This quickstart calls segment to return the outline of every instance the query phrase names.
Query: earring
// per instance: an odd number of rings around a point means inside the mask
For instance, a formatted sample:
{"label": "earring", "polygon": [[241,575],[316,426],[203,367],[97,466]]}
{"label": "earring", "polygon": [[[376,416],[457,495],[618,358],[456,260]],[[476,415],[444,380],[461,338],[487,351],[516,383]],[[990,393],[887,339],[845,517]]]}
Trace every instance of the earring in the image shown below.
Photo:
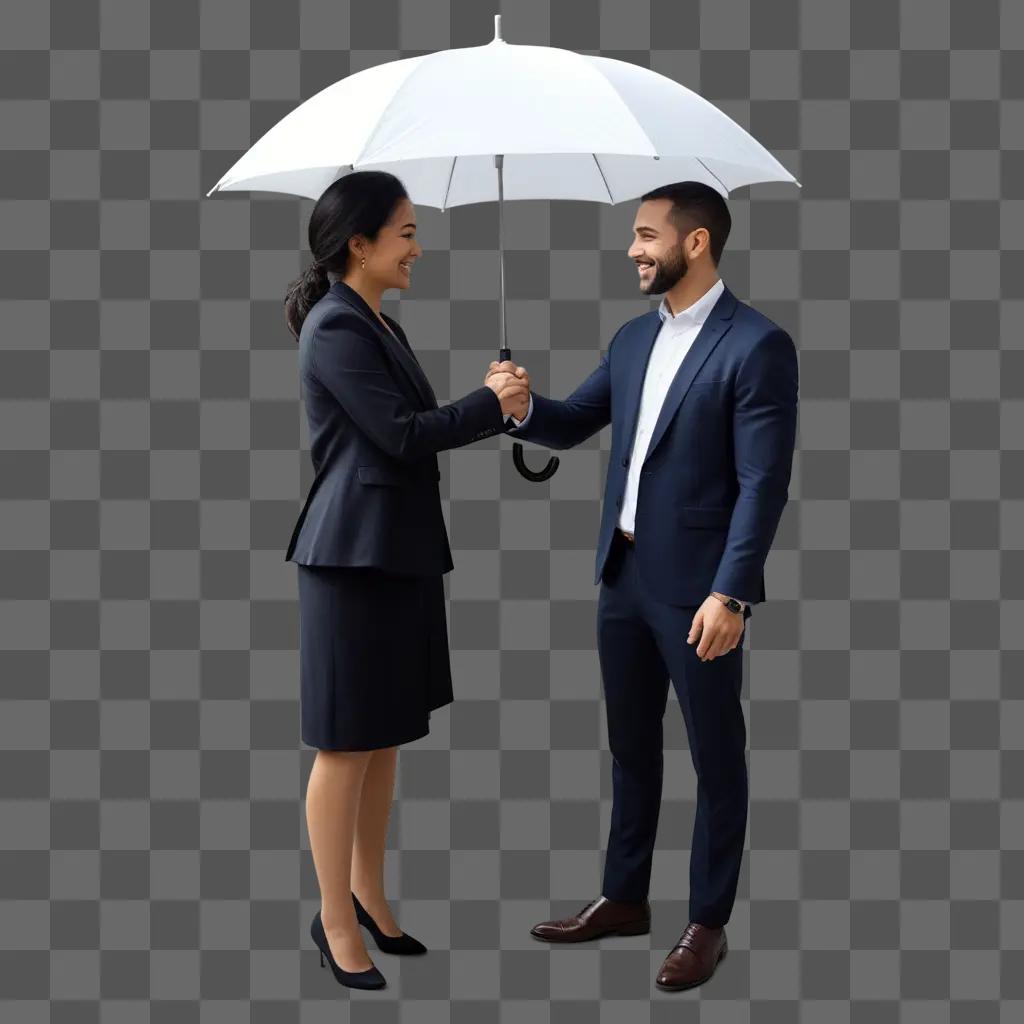
{"label": "earring", "polygon": [[364,269],[365,269],[365,263],[366,261],[364,256],[362,259],[361,268]]}

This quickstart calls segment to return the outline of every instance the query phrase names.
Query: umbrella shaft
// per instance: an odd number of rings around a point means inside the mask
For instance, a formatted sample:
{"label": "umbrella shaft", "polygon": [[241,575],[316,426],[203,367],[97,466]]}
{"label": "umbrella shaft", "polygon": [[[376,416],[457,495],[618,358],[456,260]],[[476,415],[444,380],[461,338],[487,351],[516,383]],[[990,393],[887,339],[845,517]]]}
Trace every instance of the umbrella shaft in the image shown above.
{"label": "umbrella shaft", "polygon": [[499,253],[500,275],[500,332],[501,342],[500,361],[510,360],[509,350],[506,346],[507,339],[506,334],[504,259],[503,200],[503,154],[497,154],[494,158],[498,174],[499,216]]}

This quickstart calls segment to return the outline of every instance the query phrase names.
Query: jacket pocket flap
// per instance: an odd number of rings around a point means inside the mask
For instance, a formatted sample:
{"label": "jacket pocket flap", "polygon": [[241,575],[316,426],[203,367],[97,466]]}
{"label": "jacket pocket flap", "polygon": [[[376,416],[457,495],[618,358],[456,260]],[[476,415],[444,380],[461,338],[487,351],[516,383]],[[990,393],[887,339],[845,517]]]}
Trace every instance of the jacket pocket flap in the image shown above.
{"label": "jacket pocket flap", "polygon": [[402,478],[392,470],[378,465],[369,465],[367,466],[358,466],[358,476],[361,482],[367,484],[376,484],[400,486],[403,482]]}
{"label": "jacket pocket flap", "polygon": [[733,509],[729,507],[713,507],[681,506],[680,511],[680,519],[683,525],[698,528],[728,528],[731,520]]}

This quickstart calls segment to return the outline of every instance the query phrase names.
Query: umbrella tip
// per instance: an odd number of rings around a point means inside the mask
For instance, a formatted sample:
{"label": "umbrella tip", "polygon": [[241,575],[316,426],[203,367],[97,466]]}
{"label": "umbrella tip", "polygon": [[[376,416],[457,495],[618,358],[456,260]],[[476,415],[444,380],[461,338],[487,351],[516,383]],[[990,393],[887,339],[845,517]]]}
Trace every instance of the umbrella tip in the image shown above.
{"label": "umbrella tip", "polygon": [[503,41],[501,35],[501,15],[497,13],[494,17],[495,23],[495,32],[494,41]]}

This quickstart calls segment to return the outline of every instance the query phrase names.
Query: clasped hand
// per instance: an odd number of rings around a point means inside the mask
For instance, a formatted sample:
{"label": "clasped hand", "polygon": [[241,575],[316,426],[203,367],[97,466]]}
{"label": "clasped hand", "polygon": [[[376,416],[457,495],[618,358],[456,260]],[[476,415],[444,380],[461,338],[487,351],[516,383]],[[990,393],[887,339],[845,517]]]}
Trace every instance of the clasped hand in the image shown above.
{"label": "clasped hand", "polygon": [[529,395],[530,383],[526,369],[518,366],[513,362],[509,360],[501,362],[492,361],[483,383],[492,389],[499,398],[503,416],[513,416],[519,420],[524,419],[529,409]]}

